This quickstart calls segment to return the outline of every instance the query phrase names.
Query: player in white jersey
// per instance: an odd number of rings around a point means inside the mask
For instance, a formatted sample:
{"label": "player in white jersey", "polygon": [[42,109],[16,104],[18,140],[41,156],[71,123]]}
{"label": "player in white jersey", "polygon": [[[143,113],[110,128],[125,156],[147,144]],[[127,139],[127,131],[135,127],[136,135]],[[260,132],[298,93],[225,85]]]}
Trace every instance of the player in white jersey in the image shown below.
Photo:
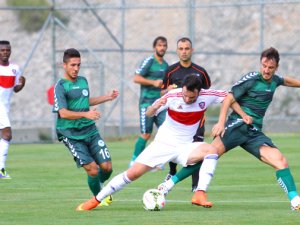
{"label": "player in white jersey", "polygon": [[23,89],[25,83],[25,79],[20,73],[19,67],[15,64],[8,62],[11,54],[11,46],[9,41],[0,41],[0,129],[1,133],[0,146],[0,179],[11,179],[7,172],[5,168],[5,164],[8,152],[9,145],[11,140],[12,136],[11,126],[9,116],[10,105],[10,101],[13,91],[18,92]]}
{"label": "player in white jersey", "polygon": [[[98,195],[84,203],[80,204],[76,210],[90,210],[94,208],[107,196],[121,189],[126,185],[137,179],[147,172],[158,166],[162,165],[168,162],[172,161],[183,166],[192,165],[200,161],[204,160],[202,165],[206,164],[205,168],[201,168],[200,172],[205,182],[209,183],[212,178],[218,157],[213,146],[203,142],[193,142],[193,137],[203,116],[205,110],[210,104],[222,102],[228,93],[224,91],[201,90],[202,85],[199,77],[192,75],[187,75],[183,81],[183,88],[175,89],[166,94],[162,97],[154,102],[152,106],[148,107],[146,114],[148,116],[153,116],[162,110],[167,109],[166,119],[159,129],[154,140],[137,158],[133,165],[126,171],[116,176],[100,191]],[[204,198],[203,205],[210,203]],[[240,108],[237,109],[238,113],[241,113]]]}

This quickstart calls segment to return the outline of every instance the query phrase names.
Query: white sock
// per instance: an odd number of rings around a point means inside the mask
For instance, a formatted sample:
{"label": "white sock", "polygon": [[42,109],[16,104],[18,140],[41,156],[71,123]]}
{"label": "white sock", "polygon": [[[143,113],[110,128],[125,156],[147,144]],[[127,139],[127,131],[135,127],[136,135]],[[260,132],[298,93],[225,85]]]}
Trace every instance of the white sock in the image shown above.
{"label": "white sock", "polygon": [[217,154],[208,154],[204,159],[199,172],[199,179],[198,183],[197,190],[201,190],[206,191],[213,177],[215,169],[217,164],[218,156]]}
{"label": "white sock", "polygon": [[0,169],[5,168],[5,164],[8,152],[8,150],[10,142],[3,139],[1,139],[0,142]]}
{"label": "white sock", "polygon": [[169,192],[175,185],[175,184],[172,179],[170,179],[165,182],[164,183],[164,184],[167,188]]}
{"label": "white sock", "polygon": [[125,185],[131,183],[132,181],[127,177],[127,173],[126,171],[114,177],[101,191],[97,194],[96,199],[101,202],[104,198],[122,189]]}
{"label": "white sock", "polygon": [[299,196],[295,196],[291,201],[291,205],[294,207],[298,207],[296,206],[300,205],[300,197]]}

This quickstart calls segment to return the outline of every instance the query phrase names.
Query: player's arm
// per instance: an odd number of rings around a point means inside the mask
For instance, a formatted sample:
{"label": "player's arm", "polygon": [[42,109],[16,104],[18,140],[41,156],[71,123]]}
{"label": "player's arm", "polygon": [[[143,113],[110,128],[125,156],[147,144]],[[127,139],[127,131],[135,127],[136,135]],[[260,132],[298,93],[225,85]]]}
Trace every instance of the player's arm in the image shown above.
{"label": "player's arm", "polygon": [[89,105],[92,106],[96,105],[109,101],[111,101],[118,97],[119,93],[119,91],[114,89],[106,95],[95,97],[91,97],[89,100]]}
{"label": "player's arm", "polygon": [[300,80],[298,80],[294,78],[286,76],[285,78],[284,76],[284,86],[293,87],[300,87]]}
{"label": "player's arm", "polygon": [[58,111],[61,118],[65,119],[74,120],[78,119],[85,118],[93,120],[95,120],[99,119],[101,115],[100,112],[95,109],[92,109],[88,111],[84,112],[77,112],[69,110],[65,108],[63,108]]}
{"label": "player's arm", "polygon": [[159,88],[161,87],[163,81],[161,79],[157,80],[153,80],[147,79],[141,75],[139,74],[135,74],[133,81],[138,84],[149,86],[153,86]]}
{"label": "player's arm", "polygon": [[24,76],[20,76],[19,78],[19,82],[18,83],[14,88],[14,92],[16,92],[16,93],[22,90],[25,85],[26,80]]}
{"label": "player's arm", "polygon": [[167,100],[168,99],[163,97],[155,101],[152,105],[148,107],[146,113],[145,112],[146,116],[151,117],[155,115],[156,113],[161,107],[166,105]]}

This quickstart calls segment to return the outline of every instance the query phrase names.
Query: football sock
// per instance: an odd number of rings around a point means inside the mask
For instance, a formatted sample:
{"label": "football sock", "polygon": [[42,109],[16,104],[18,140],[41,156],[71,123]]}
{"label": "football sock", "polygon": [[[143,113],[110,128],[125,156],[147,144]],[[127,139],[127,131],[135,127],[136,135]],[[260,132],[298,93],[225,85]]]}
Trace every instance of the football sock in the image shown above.
{"label": "football sock", "polygon": [[101,202],[105,197],[114,193],[122,189],[125,185],[131,183],[132,181],[127,177],[127,173],[126,171],[118,175],[113,178],[112,179],[100,192],[100,193],[97,194],[96,199]]}
{"label": "football sock", "polygon": [[135,145],[135,147],[133,155],[131,160],[134,161],[135,161],[135,160],[145,148],[146,146],[147,140],[146,140],[141,137],[139,137],[136,142]]}
{"label": "football sock", "polygon": [[208,154],[204,159],[202,163],[202,165],[199,172],[199,178],[197,190],[201,190],[206,191],[213,177],[215,169],[217,164],[218,156],[217,154]]}
{"label": "football sock", "polygon": [[175,175],[177,171],[176,166],[177,168],[177,164],[172,162],[169,162],[169,167],[170,169],[169,174],[173,176]]}
{"label": "football sock", "polygon": [[2,139],[0,141],[0,169],[5,168],[5,164],[8,152],[8,150],[10,142],[6,140]]}
{"label": "football sock", "polygon": [[111,175],[113,171],[112,170],[108,172],[104,171],[101,169],[99,169],[98,177],[101,183],[103,183],[107,180],[108,180]]}
{"label": "football sock", "polygon": [[90,189],[94,196],[95,196],[99,193],[101,188],[100,185],[100,181],[98,176],[92,177],[93,176],[88,176],[87,182],[88,180],[88,185]]}
{"label": "football sock", "polygon": [[291,200],[298,195],[294,181],[294,180],[289,168],[287,168],[280,170],[276,171],[276,174],[277,180],[279,184],[287,194],[289,199]]}
{"label": "football sock", "polygon": [[203,161],[199,162],[194,165],[189,166],[185,167],[184,167],[171,178],[172,180],[175,184],[178,183],[178,182],[183,180],[192,174],[194,173],[192,172],[199,170],[200,167],[202,163],[202,162]]}

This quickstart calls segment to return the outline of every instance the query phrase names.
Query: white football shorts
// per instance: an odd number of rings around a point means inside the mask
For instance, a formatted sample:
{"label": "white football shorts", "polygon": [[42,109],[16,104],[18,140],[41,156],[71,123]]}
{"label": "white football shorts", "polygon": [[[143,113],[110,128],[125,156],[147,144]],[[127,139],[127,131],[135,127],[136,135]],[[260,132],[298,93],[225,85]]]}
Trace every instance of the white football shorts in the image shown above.
{"label": "white football shorts", "polygon": [[200,145],[204,143],[205,142],[197,142],[185,144],[177,145],[168,144],[156,141],[153,141],[153,142],[149,144],[143,152],[139,155],[135,161],[153,168],[155,167],[162,166],[166,163],[170,162],[171,161],[175,163],[179,164],[185,167],[187,166],[188,156],[189,158],[190,153]]}
{"label": "white football shorts", "polygon": [[6,107],[5,107],[2,105],[0,105],[0,129],[2,129],[6,127],[11,127],[9,116],[7,111]]}

